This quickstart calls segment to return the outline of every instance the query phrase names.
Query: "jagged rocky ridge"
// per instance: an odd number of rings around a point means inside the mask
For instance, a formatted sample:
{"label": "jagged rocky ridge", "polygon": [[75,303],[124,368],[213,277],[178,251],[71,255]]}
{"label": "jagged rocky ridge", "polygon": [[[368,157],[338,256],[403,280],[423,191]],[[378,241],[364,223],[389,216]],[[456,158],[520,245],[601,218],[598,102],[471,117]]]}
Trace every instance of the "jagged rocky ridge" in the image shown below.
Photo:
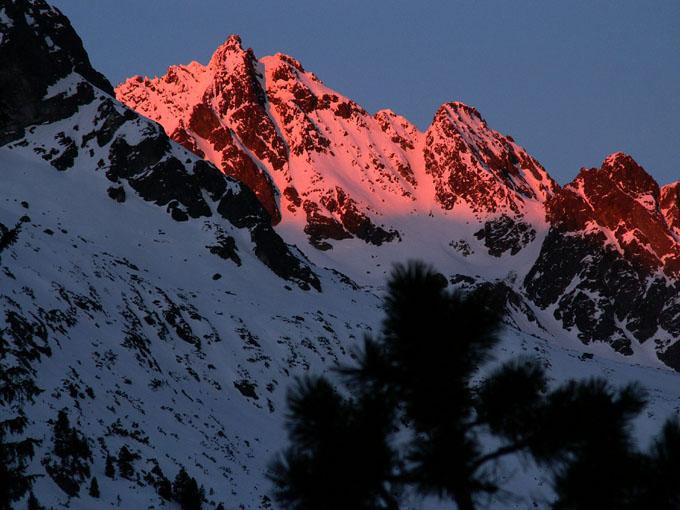
{"label": "jagged rocky ridge", "polygon": [[[284,439],[281,425],[286,387],[291,377],[310,370],[320,372],[350,359],[352,348],[379,325],[379,286],[392,261],[414,256],[434,262],[453,287],[486,287],[509,312],[509,356],[526,350],[539,356],[543,363],[626,380],[620,366],[549,348],[544,340],[595,353],[622,352],[632,361],[658,365],[656,356],[677,369],[676,243],[679,227],[677,184],[660,189],[627,155],[615,154],[599,169],[583,170],[574,182],[560,190],[544,169],[511,139],[490,129],[476,110],[456,102],[443,105],[425,134],[396,114],[385,110],[372,116],[354,102],[329,89],[291,57],[279,55],[258,60],[232,36],[207,65],[170,68],[175,78],[133,79],[124,99],[145,115],[159,121],[164,129],[113,100],[109,83],[91,67],[79,39],[64,16],[41,0],[17,0],[0,8],[0,137],[3,194],[0,198],[0,234],[18,231],[17,244],[0,249],[0,384],[43,390],[30,401],[2,399],[2,418],[24,412],[32,419],[25,435],[42,440],[28,471],[42,475],[34,490],[45,505],[89,508],[117,503],[127,507],[167,505],[159,489],[183,467],[206,488],[206,507],[270,508],[265,464]],[[92,450],[78,460],[89,468],[61,476],[60,466],[74,463],[55,452],[54,427],[62,409]],[[105,476],[107,455],[120,460],[122,446],[132,451],[132,474],[116,462],[114,479]],[[524,492],[521,477],[515,488],[518,509],[538,501]],[[99,502],[86,493],[92,475],[102,489]],[[663,389],[678,387],[669,374],[653,374],[665,381]],[[676,400],[655,407],[662,420]],[[246,182],[254,192],[222,172]]]}
{"label": "jagged rocky ridge", "polygon": [[[680,326],[676,279],[678,271],[678,203],[677,184],[660,189],[653,179],[628,156],[618,153],[607,158],[601,169],[582,170],[573,182],[561,189],[540,165],[510,138],[493,131],[475,109],[459,103],[443,104],[425,133],[389,110],[370,115],[361,106],[332,90],[290,56],[279,54],[258,60],[250,49],[243,49],[239,36],[231,36],[215,53],[207,67],[195,62],[185,66],[172,66],[162,78],[132,77],[115,89],[119,100],[161,124],[174,140],[251,186],[283,236],[312,246],[306,251],[317,262],[331,260],[357,280],[368,271],[344,267],[342,244],[355,237],[373,245],[400,245],[379,250],[364,250],[384,264],[410,251],[407,241],[424,228],[435,241],[432,250],[423,249],[425,258],[445,244],[451,249],[448,257],[437,258],[438,266],[450,274],[464,274],[484,280],[512,280],[512,287],[538,315],[586,344],[603,341],[625,356],[644,351],[643,357],[656,354],[668,365],[680,368],[672,347]],[[444,222],[403,221],[403,216],[430,217],[444,216]],[[317,256],[317,250],[329,251],[341,252]],[[451,230],[463,234],[450,240]],[[295,234],[304,231],[306,240]]]}
{"label": "jagged rocky ridge", "polygon": [[[327,87],[312,73],[306,72],[298,61],[281,53],[258,61],[251,50],[243,50],[239,36],[232,36],[215,53],[207,66],[194,62],[186,66],[171,67],[163,78],[132,77],[116,89],[118,99],[162,125],[173,139],[249,185],[272,216],[273,223],[299,223],[313,247],[323,250],[332,249],[332,242],[355,237],[374,245],[400,241],[400,231],[389,222],[391,214],[412,209],[421,212],[433,204],[450,211],[458,202],[477,212],[506,212],[516,218],[525,210],[525,202],[541,200],[558,188],[536,161],[509,139],[490,130],[475,110],[459,103],[443,105],[427,133],[422,133],[405,119],[387,110],[372,116],[354,102]],[[423,197],[426,187],[435,187],[431,196]]]}

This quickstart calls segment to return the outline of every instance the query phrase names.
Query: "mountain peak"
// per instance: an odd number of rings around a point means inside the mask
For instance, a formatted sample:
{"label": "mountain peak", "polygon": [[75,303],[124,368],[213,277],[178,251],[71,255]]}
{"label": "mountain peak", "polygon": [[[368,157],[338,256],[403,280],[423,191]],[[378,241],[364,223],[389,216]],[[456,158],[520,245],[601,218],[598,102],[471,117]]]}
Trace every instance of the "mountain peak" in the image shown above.
{"label": "mountain peak", "polygon": [[568,184],[549,206],[549,218],[552,224],[564,230],[580,231],[587,235],[604,235],[609,246],[621,253],[630,261],[647,268],[662,269],[669,275],[677,275],[680,270],[680,248],[672,232],[674,209],[672,191],[668,190],[665,209],[660,203],[661,195],[658,184],[648,173],[629,156],[619,152],[607,157],[600,168],[583,169],[572,183]]}
{"label": "mountain peak", "polygon": [[223,44],[216,49],[211,58],[208,68],[215,70],[221,69],[225,67],[232,57],[243,59],[247,54],[253,62],[257,60],[252,50],[253,49],[244,50],[240,36],[232,33]]}
{"label": "mountain peak", "polygon": [[287,63],[293,67],[301,73],[305,73],[304,69],[300,62],[294,58],[288,55],[281,53],[276,53],[274,57],[282,61]]}
{"label": "mountain peak", "polygon": [[435,120],[439,116],[447,113],[461,120],[465,117],[467,121],[474,119],[480,121],[486,126],[486,122],[476,108],[467,105],[461,102],[447,102],[442,105],[435,116]]}
{"label": "mountain peak", "polygon": [[234,52],[244,52],[242,44],[242,40],[240,36],[236,34],[231,34],[222,45],[219,46],[214,53],[214,55],[227,53]]}
{"label": "mountain peak", "polygon": [[646,195],[651,195],[658,202],[660,195],[660,189],[654,178],[650,175],[630,156],[621,152],[618,152],[607,157],[602,164],[601,171],[606,173],[612,181],[616,183],[625,191],[637,196]]}
{"label": "mountain peak", "polygon": [[523,148],[490,128],[476,109],[459,102],[448,102],[439,108],[426,135],[425,157],[426,171],[434,176],[437,199],[445,209],[452,209],[457,202],[464,201],[476,212],[508,212],[519,215],[527,200],[544,201],[559,188],[539,163],[529,156]]}
{"label": "mountain peak", "polygon": [[242,49],[242,41],[240,36],[236,34],[231,34],[227,39],[223,46],[227,47],[228,48],[238,49]]}

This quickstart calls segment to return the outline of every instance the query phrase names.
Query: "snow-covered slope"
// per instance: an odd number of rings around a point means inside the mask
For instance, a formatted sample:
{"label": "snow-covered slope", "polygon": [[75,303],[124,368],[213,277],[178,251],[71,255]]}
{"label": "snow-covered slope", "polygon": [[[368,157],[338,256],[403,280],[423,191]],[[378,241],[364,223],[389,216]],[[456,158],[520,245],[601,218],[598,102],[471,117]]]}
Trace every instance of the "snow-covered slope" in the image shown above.
{"label": "snow-covered slope", "polygon": [[[650,391],[652,403],[638,425],[643,444],[669,414],[677,412],[678,374],[661,367],[653,349],[639,349],[632,358],[657,368],[583,355],[582,350],[616,356],[608,347],[595,342],[579,350],[578,331],[565,330],[559,302],[579,285],[588,296],[584,275],[572,276],[569,290],[557,292],[559,304],[533,296],[538,282],[555,280],[548,240],[558,245],[587,235],[564,229],[551,216],[576,183],[560,191],[544,170],[509,138],[492,131],[473,109],[456,103],[444,105],[426,134],[388,110],[371,116],[353,102],[327,88],[290,57],[279,55],[258,60],[232,36],[208,64],[174,68],[161,80],[129,80],[129,93],[138,95],[137,109],[161,122],[177,144],[157,124],[117,102],[107,81],[93,70],[68,20],[41,0],[18,0],[0,7],[0,172],[0,235],[16,229],[18,242],[0,249],[0,384],[21,388],[34,385],[43,390],[30,401],[2,397],[0,420],[25,412],[30,422],[22,436],[42,440],[27,472],[41,474],[33,489],[44,506],[88,509],[113,506],[126,508],[179,507],[161,497],[163,477],[172,480],[182,467],[206,489],[206,508],[270,508],[265,465],[283,444],[284,396],[292,377],[309,372],[323,373],[351,360],[352,349],[380,325],[380,286],[393,261],[416,257],[434,262],[454,287],[487,286],[510,313],[499,358],[529,353],[549,368],[555,382],[576,375],[604,375],[615,384],[639,379]],[[79,460],[89,469],[66,480],[55,475],[61,460],[55,452],[53,429],[62,409],[92,452]],[[495,503],[497,508],[546,506],[550,491],[532,492],[541,473],[512,465],[502,472],[513,497]],[[115,477],[105,476],[107,455],[118,459],[123,446],[132,453],[132,472],[126,475],[114,461]],[[617,268],[629,258],[598,239],[584,260],[606,251]],[[646,192],[627,192],[659,223]],[[676,203],[661,192],[662,209],[670,224]],[[87,494],[93,476],[99,481],[100,499]],[[675,283],[671,274],[659,273],[669,287]],[[532,270],[543,262],[543,280]],[[236,175],[253,188],[254,192],[228,175]],[[676,317],[669,304],[664,316]],[[633,331],[629,320],[620,331]]]}
{"label": "snow-covered slope", "polygon": [[[306,291],[277,277],[251,251],[248,230],[235,228],[224,221],[203,219],[177,223],[161,208],[132,195],[122,204],[106,196],[107,180],[82,164],[61,174],[26,147],[2,150],[3,191],[0,222],[10,225],[26,215],[17,244],[2,254],[2,336],[18,346],[31,342],[51,348],[51,354],[32,364],[35,384],[44,391],[26,411],[33,421],[26,434],[44,441],[30,472],[42,472],[40,463],[51,456],[51,429],[48,423],[65,407],[71,422],[87,437],[93,451],[92,471],[98,479],[104,501],[115,501],[118,494],[129,509],[161,499],[143,481],[156,462],[171,480],[182,466],[207,487],[218,491],[217,500],[251,506],[267,493],[262,471],[282,437],[280,418],[285,391],[291,376],[309,370],[321,372],[347,356],[349,349],[378,321],[378,299],[369,292],[357,292],[323,269],[325,292]],[[116,455],[124,444],[139,456],[132,479],[109,480],[103,476],[106,454]],[[239,264],[206,250],[221,235],[235,238]],[[48,476],[35,486],[43,502],[55,503],[67,499]],[[72,508],[91,508],[94,503],[86,497]],[[2,361],[5,370],[14,362],[11,356]],[[82,486],[79,496],[87,495],[87,486]]]}

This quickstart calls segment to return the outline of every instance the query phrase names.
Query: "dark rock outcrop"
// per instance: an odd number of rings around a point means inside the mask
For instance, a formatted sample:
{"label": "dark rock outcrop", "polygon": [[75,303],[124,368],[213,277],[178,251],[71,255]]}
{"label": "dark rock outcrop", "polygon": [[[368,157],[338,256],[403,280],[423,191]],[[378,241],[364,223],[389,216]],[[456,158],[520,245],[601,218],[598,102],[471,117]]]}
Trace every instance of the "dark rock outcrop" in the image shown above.
{"label": "dark rock outcrop", "polygon": [[[0,91],[0,145],[22,138],[26,127],[33,125],[52,122],[72,116],[80,106],[92,102],[95,96],[94,86],[109,94],[113,94],[113,88],[105,77],[93,69],[80,39],[65,16],[42,0],[18,0],[3,3],[4,21],[0,21]],[[49,96],[48,88],[76,72],[73,85],[74,90]],[[67,160],[56,164],[65,165]]]}
{"label": "dark rock outcrop", "polygon": [[534,241],[537,232],[527,223],[514,220],[506,215],[502,215],[497,219],[485,222],[484,227],[474,234],[477,239],[483,240],[490,254],[495,257],[499,257],[509,251],[511,255],[515,255],[521,251],[526,245]]}
{"label": "dark rock outcrop", "polygon": [[337,215],[345,230],[351,234],[371,244],[379,246],[385,242],[389,242],[399,237],[399,233],[395,230],[387,231],[381,227],[375,225],[368,216],[359,211],[354,200],[341,188],[336,186],[334,192],[322,197],[322,203],[327,210],[331,213]]}
{"label": "dark rock outcrop", "polygon": [[122,137],[114,139],[109,153],[110,165],[105,175],[112,181],[116,183],[125,178],[140,196],[161,206],[174,203],[170,208],[174,219],[182,221],[185,213],[194,218],[211,215],[211,211],[204,199],[199,179],[196,175],[189,173],[183,164],[175,157],[167,157],[168,141],[164,133],[144,139],[137,145],[131,146]]}
{"label": "dark rock outcrop", "polygon": [[300,255],[295,255],[271,226],[268,213],[257,199],[253,192],[246,187],[242,187],[238,193],[228,190],[218,203],[217,212],[238,228],[246,228],[250,230],[256,256],[276,274],[282,278],[294,281],[304,289],[313,288],[321,292],[321,285],[318,278],[307,264],[302,262]]}

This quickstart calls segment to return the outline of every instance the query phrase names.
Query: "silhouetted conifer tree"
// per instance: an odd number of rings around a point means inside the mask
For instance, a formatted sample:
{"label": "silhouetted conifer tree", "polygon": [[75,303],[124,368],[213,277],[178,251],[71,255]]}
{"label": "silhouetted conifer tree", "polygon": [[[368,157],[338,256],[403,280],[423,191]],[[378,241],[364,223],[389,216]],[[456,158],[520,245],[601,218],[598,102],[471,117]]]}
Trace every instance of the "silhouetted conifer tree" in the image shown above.
{"label": "silhouetted conifer tree", "polygon": [[118,458],[118,469],[120,476],[127,479],[131,479],[134,473],[134,469],[131,463],[138,457],[131,452],[124,444],[119,451]]}
{"label": "silhouetted conifer tree", "polygon": [[287,508],[298,510],[335,509],[375,510],[383,508],[394,508],[394,501],[387,481],[395,461],[394,453],[387,441],[391,426],[391,411],[378,396],[361,395],[356,401],[350,401],[340,396],[324,378],[307,377],[298,380],[288,396],[289,415],[287,425],[293,445],[272,463],[270,477],[276,485],[276,498]]}
{"label": "silhouetted conifer tree", "polygon": [[23,432],[27,424],[27,418],[21,412],[15,417],[0,422],[0,510],[12,510],[14,502],[22,498],[31,487],[37,476],[25,474],[27,464],[34,454],[34,449],[39,441],[33,439],[11,440],[11,435]]}
{"label": "silhouetted conifer tree", "polygon": [[169,480],[165,479],[159,481],[156,487],[157,492],[159,496],[166,500],[171,500],[173,496],[172,491],[172,486]]}
{"label": "silhouetted conifer tree", "polygon": [[640,499],[646,503],[648,508],[670,508],[675,509],[680,508],[680,488],[678,482],[680,478],[680,425],[677,420],[670,419],[666,422],[659,436],[651,447],[649,454],[649,460],[646,464],[645,476],[637,482],[643,488]]}
{"label": "silhouetted conifer tree", "polygon": [[[270,465],[275,497],[284,508],[296,510],[375,509],[398,507],[399,491],[406,487],[453,502],[459,510],[475,509],[480,496],[494,494],[499,488],[493,469],[498,460],[513,454],[530,455],[552,474],[556,509],[633,508],[673,508],[679,502],[680,486],[675,480],[680,473],[680,425],[669,423],[648,454],[635,449],[630,424],[644,406],[644,395],[634,384],[615,391],[604,380],[571,381],[549,390],[544,370],[531,359],[520,359],[503,364],[480,379],[477,372],[490,358],[501,327],[501,316],[490,309],[488,296],[478,292],[464,296],[446,291],[446,280],[422,263],[396,267],[389,281],[382,332],[377,338],[366,337],[357,366],[341,368],[351,398],[342,397],[326,379],[308,377],[297,381],[288,396],[289,415],[286,423],[291,443]],[[496,441],[481,441],[491,433]]]}
{"label": "silhouetted conifer tree", "polygon": [[115,469],[112,456],[107,454],[105,466],[105,476],[106,476],[113,479],[115,476]]}
{"label": "silhouetted conifer tree", "polygon": [[[33,354],[26,344],[27,339],[10,331],[0,329],[0,407],[3,411],[0,421],[0,510],[7,510],[13,508],[13,503],[25,496],[38,476],[26,474],[27,462],[33,457],[35,447],[41,442],[32,438],[20,438],[29,423],[21,407],[24,402],[31,401],[41,391],[33,381],[33,370],[27,361],[32,359]],[[7,359],[11,360],[15,356],[21,363],[4,363]]]}
{"label": "silhouetted conifer tree", "polygon": [[93,477],[90,486],[89,491],[89,495],[94,498],[99,498],[100,496],[100,492],[98,483],[96,477]]}
{"label": "silhouetted conifer tree", "polygon": [[33,492],[31,492],[27,501],[27,510],[45,510],[45,507],[40,504],[35,495]]}
{"label": "silhouetted conifer tree", "polygon": [[74,428],[70,424],[66,410],[61,409],[53,426],[53,452],[58,458],[58,462],[48,459],[43,459],[43,463],[49,475],[62,490],[70,496],[74,496],[79,493],[80,483],[90,476],[89,462],[91,461],[92,455],[86,438]]}
{"label": "silhouetted conifer tree", "polygon": [[[0,424],[0,510],[7,510],[13,508],[13,502],[21,499],[32,486],[37,476],[26,474],[27,462],[33,457],[35,447],[41,442],[31,438],[18,439],[29,423],[20,406],[23,402],[32,400],[40,391],[32,379],[32,369],[24,364],[9,365],[0,362],[0,407],[4,410]],[[26,339],[14,337],[11,344],[12,333],[6,336],[0,328],[0,361],[4,361],[8,355],[19,357],[20,362],[25,352],[21,352],[21,345]]]}
{"label": "silhouetted conifer tree", "polygon": [[173,495],[175,499],[180,505],[182,510],[201,510],[203,495],[195,479],[187,474],[186,470],[182,467],[175,479],[173,485]]}
{"label": "silhouetted conifer tree", "polygon": [[0,225],[0,253],[7,248],[11,246],[16,243],[18,239],[18,235],[21,230],[22,223],[20,220],[14,227],[10,229],[1,224]]}
{"label": "silhouetted conifer tree", "polygon": [[70,454],[70,449],[71,429],[66,410],[62,409],[58,414],[57,419],[53,427],[53,443],[54,445],[53,450],[56,455],[62,458],[67,458]]}
{"label": "silhouetted conifer tree", "polygon": [[145,476],[146,481],[152,485],[156,490],[159,496],[166,500],[171,500],[173,497],[171,482],[166,478],[160,467],[156,464],[149,473]]}

